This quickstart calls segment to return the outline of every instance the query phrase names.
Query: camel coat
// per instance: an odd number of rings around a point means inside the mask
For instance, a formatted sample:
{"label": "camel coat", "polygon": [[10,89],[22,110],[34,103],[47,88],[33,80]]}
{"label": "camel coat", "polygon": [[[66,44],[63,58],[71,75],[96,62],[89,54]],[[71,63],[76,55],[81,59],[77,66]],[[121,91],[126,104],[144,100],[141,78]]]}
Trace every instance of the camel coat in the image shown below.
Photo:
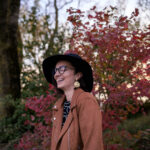
{"label": "camel coat", "polygon": [[96,100],[92,94],[85,92],[81,89],[77,89],[74,93],[72,99],[69,113],[65,123],[63,127],[62,128],[63,108],[63,103],[65,99],[65,97],[63,97],[59,100],[56,103],[53,108],[53,126],[52,131],[51,146],[51,150],[103,150],[102,129],[102,118],[100,108]]}

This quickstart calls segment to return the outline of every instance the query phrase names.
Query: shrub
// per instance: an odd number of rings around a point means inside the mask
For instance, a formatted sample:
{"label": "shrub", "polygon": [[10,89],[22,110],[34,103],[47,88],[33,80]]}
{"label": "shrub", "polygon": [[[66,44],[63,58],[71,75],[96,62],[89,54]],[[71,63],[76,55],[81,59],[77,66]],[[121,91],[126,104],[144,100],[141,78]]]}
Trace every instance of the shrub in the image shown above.
{"label": "shrub", "polygon": [[[94,81],[94,87],[93,94],[98,96],[103,105],[103,127],[104,133],[109,130],[108,134],[104,134],[104,139],[112,139],[113,143],[110,146],[109,140],[105,142],[105,146],[109,149],[124,149],[124,144],[120,142],[113,140],[114,136],[111,132],[111,130],[116,129],[116,133],[117,131],[118,125],[126,120],[129,116],[133,116],[140,111],[140,109],[143,104],[142,97],[150,98],[150,94],[149,69],[148,61],[150,57],[149,33],[150,31],[149,25],[145,30],[141,29],[136,25],[137,17],[139,13],[138,8],[133,12],[130,17],[117,15],[115,7],[106,8],[102,11],[98,11],[95,6],[87,12],[89,13],[82,12],[81,10],[72,8],[68,10],[69,14],[68,21],[70,21],[73,26],[73,35],[71,39],[70,47],[71,51],[73,51],[81,55],[84,59],[90,63],[93,69]],[[130,147],[126,147],[127,150]]]}
{"label": "shrub", "polygon": [[28,117],[24,117],[21,115],[25,113],[25,107],[23,103],[22,103],[20,99],[15,100],[10,97],[7,97],[3,103],[4,107],[8,108],[5,110],[7,110],[2,119],[1,117],[0,124],[0,143],[5,146],[7,146],[7,148],[8,150],[10,146],[12,150],[12,148],[14,143],[16,143],[17,140],[20,139],[23,133],[30,129],[30,126],[24,126],[24,123],[27,118]]}
{"label": "shrub", "polygon": [[46,96],[42,96],[38,98],[39,97],[34,97],[30,98],[26,101],[25,106],[26,113],[23,114],[25,117],[29,111],[30,112],[29,119],[25,121],[25,125],[29,125],[32,127],[32,131],[31,128],[28,132],[24,133],[23,137],[20,139],[19,144],[15,145],[15,148],[19,150],[21,149],[26,150],[32,149],[41,150],[46,150],[50,148],[51,127],[52,107],[56,99],[56,92],[53,86],[51,84],[50,86],[50,90],[48,91]]}
{"label": "shrub", "polygon": [[132,119],[134,118],[126,120],[121,124],[120,124],[118,128],[119,130],[123,129],[127,131],[131,134],[134,135],[132,134],[137,134],[137,131],[143,131],[147,129],[149,129],[150,121],[150,114],[146,115],[140,115],[139,117]]}
{"label": "shrub", "polygon": [[133,146],[133,150],[150,150],[150,129],[146,129],[146,130],[140,132],[138,136],[139,136],[139,137],[136,142]]}

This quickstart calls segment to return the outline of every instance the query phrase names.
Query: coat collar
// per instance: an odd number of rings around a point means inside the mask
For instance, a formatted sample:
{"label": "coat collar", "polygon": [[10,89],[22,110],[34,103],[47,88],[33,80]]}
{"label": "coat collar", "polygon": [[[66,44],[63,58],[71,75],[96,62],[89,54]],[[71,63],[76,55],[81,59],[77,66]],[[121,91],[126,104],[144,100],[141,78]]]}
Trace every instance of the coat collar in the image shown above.
{"label": "coat collar", "polygon": [[[84,92],[81,88],[77,88],[79,89],[75,89],[74,93],[72,97],[71,104],[71,111],[75,106],[76,108],[76,100],[79,95]],[[63,107],[63,104],[65,100],[65,95],[63,95],[56,103],[53,107],[53,110],[57,110],[56,111]]]}
{"label": "coat collar", "polygon": [[63,107],[63,104],[65,100],[65,95],[64,95],[60,98],[59,98],[55,104],[52,109],[56,111],[57,111]]}

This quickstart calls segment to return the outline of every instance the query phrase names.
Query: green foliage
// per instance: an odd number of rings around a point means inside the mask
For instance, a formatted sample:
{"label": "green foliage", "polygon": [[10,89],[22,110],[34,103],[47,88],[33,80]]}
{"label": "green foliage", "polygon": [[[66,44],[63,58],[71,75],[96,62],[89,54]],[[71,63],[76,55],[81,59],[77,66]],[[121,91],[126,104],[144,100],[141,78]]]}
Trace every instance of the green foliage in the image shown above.
{"label": "green foliage", "polygon": [[66,42],[65,40],[66,36],[66,32],[69,30],[65,26],[61,25],[55,20],[54,19],[52,24],[51,22],[51,18],[52,18],[51,14],[47,14],[40,11],[39,1],[35,0],[34,0],[32,8],[28,8],[25,4],[21,6],[20,13],[19,25],[21,34],[22,42],[23,59],[22,64],[21,78],[22,92],[22,96],[23,98],[43,95],[48,88],[48,83],[45,81],[42,69],[42,62],[44,58],[55,54],[61,53],[63,52],[63,48]]}
{"label": "green foliage", "polygon": [[23,133],[29,129],[30,129],[30,126],[24,126],[24,123],[27,118],[29,118],[26,116],[25,118],[23,115],[25,111],[24,109],[25,107],[23,103],[22,103],[20,99],[15,100],[15,101],[11,98],[10,97],[6,99],[5,100],[3,105],[7,107],[9,113],[5,114],[5,117],[0,120],[0,143],[9,143],[10,141],[14,141],[19,138],[20,138]]}
{"label": "green foliage", "polygon": [[136,142],[133,146],[133,150],[150,150],[150,129],[146,129],[146,130],[140,132],[139,135],[140,133],[138,140]]}
{"label": "green foliage", "polygon": [[50,146],[51,134],[51,125],[52,109],[51,109],[54,103],[57,99],[56,97],[57,97],[55,88],[52,86],[51,85],[48,92],[47,90],[47,94],[46,96],[42,96],[38,98],[37,97],[33,97],[28,99],[25,104],[25,109],[27,113],[30,112],[30,117],[26,120],[25,124],[31,125],[33,128],[33,130],[31,131],[25,132],[17,145],[15,146],[17,150],[24,149],[22,150],[35,149],[40,149],[49,150]]}
{"label": "green foliage", "polygon": [[150,113],[150,101],[146,101],[143,105],[143,108],[146,113]]}
{"label": "green foliage", "polygon": [[121,130],[123,131],[118,131],[114,129],[106,131],[102,134],[107,138],[104,138],[104,143],[107,143],[107,145],[105,145],[105,149],[112,150],[130,150],[130,146],[131,146],[134,140],[132,137],[132,135],[130,135],[127,131],[123,130],[125,131]]}
{"label": "green foliage", "polygon": [[48,84],[45,80],[43,75],[38,74],[34,71],[30,70],[32,71],[27,72],[26,70],[26,72],[22,72],[22,78],[21,76],[22,86],[22,98],[24,98],[36,96],[44,95],[46,90],[48,89]]}
{"label": "green foliage", "polygon": [[136,134],[138,130],[139,131],[143,131],[149,128],[150,126],[149,127],[150,123],[150,114],[146,115],[140,115],[139,117],[132,119],[134,118],[130,119],[129,119],[123,122],[119,127],[119,129],[123,129],[131,133],[132,134]]}
{"label": "green foliage", "polygon": [[12,96],[8,95],[0,99],[0,120],[8,116],[12,116],[11,115],[14,111],[15,107],[13,106],[15,105],[13,100]]}
{"label": "green foliage", "polygon": [[129,119],[125,121],[121,124],[119,125],[118,130],[113,130],[115,129],[104,131],[104,135],[105,137],[104,142],[107,143],[107,148],[109,149],[113,148],[110,146],[114,145],[119,146],[114,150],[121,149],[121,147],[125,149],[140,150],[149,150],[150,144],[150,131],[149,127],[150,123],[150,114],[146,115],[142,115],[138,117],[135,119]]}

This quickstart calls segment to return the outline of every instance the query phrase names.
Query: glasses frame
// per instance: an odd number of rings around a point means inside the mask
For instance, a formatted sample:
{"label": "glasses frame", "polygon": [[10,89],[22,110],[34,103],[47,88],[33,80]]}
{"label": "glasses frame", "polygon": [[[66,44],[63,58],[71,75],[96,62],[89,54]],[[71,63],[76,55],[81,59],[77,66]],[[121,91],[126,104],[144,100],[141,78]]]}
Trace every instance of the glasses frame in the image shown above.
{"label": "glasses frame", "polygon": [[55,75],[57,71],[58,71],[58,72],[60,75],[65,74],[63,73],[69,69],[73,70],[71,69],[74,69],[65,65],[63,65],[59,67],[54,69],[54,75]]}

